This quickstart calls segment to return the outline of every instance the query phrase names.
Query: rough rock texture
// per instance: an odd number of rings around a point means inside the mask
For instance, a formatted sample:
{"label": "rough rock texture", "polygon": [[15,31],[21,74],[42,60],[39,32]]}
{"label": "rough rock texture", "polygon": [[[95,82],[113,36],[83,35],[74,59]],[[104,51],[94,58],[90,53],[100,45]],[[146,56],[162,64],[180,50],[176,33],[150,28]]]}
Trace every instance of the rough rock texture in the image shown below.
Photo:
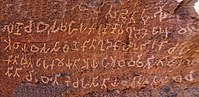
{"label": "rough rock texture", "polygon": [[194,3],[198,0],[183,0],[180,2],[173,0],[0,0],[0,97],[199,97],[199,18],[193,7]]}

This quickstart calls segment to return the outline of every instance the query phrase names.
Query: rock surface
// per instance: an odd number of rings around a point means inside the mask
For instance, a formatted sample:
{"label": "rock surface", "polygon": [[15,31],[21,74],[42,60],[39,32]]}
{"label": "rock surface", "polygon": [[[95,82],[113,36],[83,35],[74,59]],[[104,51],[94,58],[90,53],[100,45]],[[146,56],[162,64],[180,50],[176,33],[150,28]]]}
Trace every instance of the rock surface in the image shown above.
{"label": "rock surface", "polygon": [[199,97],[199,81],[199,20],[198,15],[195,11],[193,6],[197,0],[184,0],[180,1],[170,0],[1,0],[0,3],[0,97]]}

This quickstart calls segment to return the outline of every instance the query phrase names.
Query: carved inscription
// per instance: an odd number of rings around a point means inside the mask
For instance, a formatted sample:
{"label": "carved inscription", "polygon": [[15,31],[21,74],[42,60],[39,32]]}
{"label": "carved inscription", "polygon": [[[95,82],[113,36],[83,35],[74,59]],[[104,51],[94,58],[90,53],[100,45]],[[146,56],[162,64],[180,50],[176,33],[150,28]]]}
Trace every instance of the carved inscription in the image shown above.
{"label": "carved inscription", "polygon": [[[100,91],[116,89],[120,90],[131,89],[141,89],[145,87],[155,88],[163,86],[170,83],[175,83],[179,85],[186,83],[190,84],[198,82],[198,76],[194,76],[198,73],[198,63],[195,59],[199,51],[198,46],[199,41],[197,23],[184,23],[176,14],[172,14],[166,11],[169,2],[165,1],[163,5],[161,0],[155,3],[154,1],[152,6],[146,4],[146,7],[143,7],[142,1],[136,0],[109,0],[105,2],[99,0],[87,1],[78,1],[74,7],[69,1],[62,4],[68,8],[63,11],[68,14],[63,15],[64,18],[58,18],[46,20],[40,19],[28,19],[21,21],[3,22],[0,29],[0,46],[1,62],[3,68],[1,72],[3,76],[11,81],[18,80],[12,83],[23,82],[33,84],[54,85],[52,86],[64,85],[67,87],[72,88],[74,95],[81,91],[87,91],[91,92],[93,90]],[[57,14],[64,13],[57,10]],[[57,0],[61,2],[63,0]]]}

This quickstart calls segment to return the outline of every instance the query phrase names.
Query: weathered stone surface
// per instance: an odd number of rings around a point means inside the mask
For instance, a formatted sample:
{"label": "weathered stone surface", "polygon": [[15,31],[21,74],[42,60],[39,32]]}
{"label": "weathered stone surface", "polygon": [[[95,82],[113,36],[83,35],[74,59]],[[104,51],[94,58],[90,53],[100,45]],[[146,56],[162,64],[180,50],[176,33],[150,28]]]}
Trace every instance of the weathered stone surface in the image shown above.
{"label": "weathered stone surface", "polygon": [[67,91],[67,87],[63,86],[55,86],[49,85],[45,86],[39,85],[34,86],[32,85],[20,85],[16,87],[14,93],[13,92],[12,97],[55,97],[60,95],[64,92]]}
{"label": "weathered stone surface", "polygon": [[198,67],[199,61],[199,18],[193,7],[197,0],[184,0],[180,1],[170,0],[1,0],[0,3],[0,90],[0,97],[199,97],[198,87],[199,71]]}

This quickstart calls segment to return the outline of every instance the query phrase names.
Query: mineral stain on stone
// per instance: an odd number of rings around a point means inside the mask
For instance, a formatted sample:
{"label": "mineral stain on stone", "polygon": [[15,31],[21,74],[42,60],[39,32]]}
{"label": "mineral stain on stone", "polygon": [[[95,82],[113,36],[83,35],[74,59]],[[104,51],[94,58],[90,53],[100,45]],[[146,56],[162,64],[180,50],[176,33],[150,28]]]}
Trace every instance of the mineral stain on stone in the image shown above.
{"label": "mineral stain on stone", "polygon": [[67,87],[62,85],[57,86],[49,85],[37,85],[35,86],[27,84],[22,84],[18,86],[17,86],[13,94],[12,93],[12,97],[57,97],[63,93],[67,90]]}

